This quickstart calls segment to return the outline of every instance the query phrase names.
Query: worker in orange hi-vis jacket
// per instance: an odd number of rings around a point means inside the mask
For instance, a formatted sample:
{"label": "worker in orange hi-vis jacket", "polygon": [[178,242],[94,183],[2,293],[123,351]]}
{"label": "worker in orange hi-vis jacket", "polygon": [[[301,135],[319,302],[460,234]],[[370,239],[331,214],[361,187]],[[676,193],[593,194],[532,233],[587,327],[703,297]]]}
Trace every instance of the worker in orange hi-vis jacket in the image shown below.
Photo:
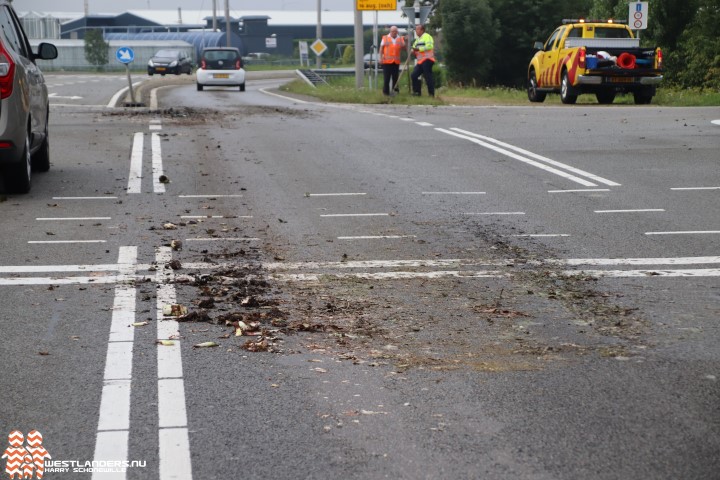
{"label": "worker in orange hi-vis jacket", "polygon": [[405,40],[403,36],[399,36],[398,28],[392,25],[388,35],[383,36],[380,47],[380,59],[383,70],[383,95],[390,95],[390,83],[392,82],[393,89],[395,92],[399,91],[398,84],[399,74],[399,70],[401,59],[401,52],[405,45]]}

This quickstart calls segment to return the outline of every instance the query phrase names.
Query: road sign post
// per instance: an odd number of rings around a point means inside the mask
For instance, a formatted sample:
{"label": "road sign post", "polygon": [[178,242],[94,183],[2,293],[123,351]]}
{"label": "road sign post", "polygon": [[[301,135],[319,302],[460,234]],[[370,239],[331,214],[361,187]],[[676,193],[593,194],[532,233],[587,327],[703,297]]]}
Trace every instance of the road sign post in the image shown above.
{"label": "road sign post", "polygon": [[639,39],[639,30],[643,30],[648,28],[648,6],[649,2],[629,2],[629,11],[628,20],[630,28],[636,30]]}
{"label": "road sign post", "polygon": [[136,103],[134,92],[132,84],[131,75],[129,65],[131,63],[134,61],[134,52],[131,48],[127,47],[119,47],[116,52],[116,60],[125,65],[131,99],[132,104],[135,105]]}

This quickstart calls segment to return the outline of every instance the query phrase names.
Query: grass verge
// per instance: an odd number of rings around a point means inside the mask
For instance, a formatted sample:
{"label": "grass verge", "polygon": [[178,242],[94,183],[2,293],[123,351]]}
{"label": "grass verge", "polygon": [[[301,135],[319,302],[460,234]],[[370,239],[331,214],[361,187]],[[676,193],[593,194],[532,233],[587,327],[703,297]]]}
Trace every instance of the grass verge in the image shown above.
{"label": "grass verge", "polygon": [[[436,90],[436,98],[428,98],[424,89],[422,97],[415,97],[410,95],[406,76],[402,76],[400,83],[400,93],[392,97],[386,97],[381,94],[380,86],[372,89],[366,77],[362,90],[355,89],[355,77],[345,77],[331,80],[329,84],[314,88],[301,80],[297,80],[285,85],[281,89],[288,92],[314,97],[327,102],[364,104],[438,105],[543,105],[529,103],[525,90],[502,87],[486,87],[474,88],[442,87]],[[694,89],[681,89],[670,87],[660,87],[651,105],[680,107],[701,106],[720,106],[720,92]],[[614,104],[621,105],[634,105],[633,94],[617,95]],[[577,103],[585,105],[598,105],[594,94],[585,94],[578,97]],[[548,94],[544,105],[561,105],[560,96],[555,94]],[[382,76],[379,76],[378,83],[382,83]]]}

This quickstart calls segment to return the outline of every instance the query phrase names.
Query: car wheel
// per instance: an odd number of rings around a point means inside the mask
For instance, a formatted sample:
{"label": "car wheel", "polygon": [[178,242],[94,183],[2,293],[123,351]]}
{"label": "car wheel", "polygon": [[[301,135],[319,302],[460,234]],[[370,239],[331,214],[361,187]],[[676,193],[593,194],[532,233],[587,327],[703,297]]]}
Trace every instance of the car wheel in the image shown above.
{"label": "car wheel", "polygon": [[614,91],[600,91],[596,93],[596,97],[599,104],[612,104],[615,98],[616,94]]}
{"label": "car wheel", "polygon": [[30,136],[28,132],[25,141],[24,150],[22,156],[22,161],[9,166],[6,171],[5,188],[9,193],[21,194],[26,193],[30,190],[31,174],[31,169],[32,161],[30,153]]}
{"label": "car wheel", "polygon": [[646,105],[651,103],[652,99],[652,95],[648,95],[640,92],[635,92],[634,95],[634,103],[638,105]]}
{"label": "car wheel", "polygon": [[32,157],[31,161],[32,171],[47,172],[50,168],[50,159],[49,136],[49,127],[48,129],[49,115],[46,121],[45,132],[45,136],[41,146]]}
{"label": "car wheel", "polygon": [[528,97],[529,101],[539,103],[544,101],[546,97],[546,93],[538,91],[538,88],[535,70],[531,70],[530,75],[528,82]]}
{"label": "car wheel", "polygon": [[562,74],[561,85],[561,93],[560,93],[562,104],[575,104],[577,100],[577,94],[574,94],[574,90],[570,84],[568,74],[565,69]]}
{"label": "car wheel", "polygon": [[245,83],[243,83],[239,86],[239,90],[242,92],[244,92],[246,88],[245,87]]}
{"label": "car wheel", "polygon": [[198,91],[203,91],[203,85],[199,83],[196,84],[197,90]]}

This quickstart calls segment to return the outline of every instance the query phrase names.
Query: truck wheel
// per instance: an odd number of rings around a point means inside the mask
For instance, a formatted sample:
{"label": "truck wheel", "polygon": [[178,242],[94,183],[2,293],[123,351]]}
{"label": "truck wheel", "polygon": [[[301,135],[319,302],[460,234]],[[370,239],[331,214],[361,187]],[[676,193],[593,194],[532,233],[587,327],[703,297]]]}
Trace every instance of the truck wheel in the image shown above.
{"label": "truck wheel", "polygon": [[546,97],[546,92],[539,92],[537,82],[535,70],[531,70],[528,82],[527,92],[529,101],[532,102],[537,102],[539,103],[544,101]]}
{"label": "truck wheel", "polygon": [[635,92],[634,95],[634,103],[637,105],[645,105],[650,104],[652,99],[652,95],[641,92]]}
{"label": "truck wheel", "polygon": [[575,94],[573,89],[570,83],[568,75],[566,70],[563,70],[562,74],[561,85],[561,93],[560,91],[561,100],[563,104],[575,104],[577,100],[577,94]]}
{"label": "truck wheel", "polygon": [[596,93],[596,97],[599,104],[612,104],[615,98],[616,94],[614,91],[600,91]]}

